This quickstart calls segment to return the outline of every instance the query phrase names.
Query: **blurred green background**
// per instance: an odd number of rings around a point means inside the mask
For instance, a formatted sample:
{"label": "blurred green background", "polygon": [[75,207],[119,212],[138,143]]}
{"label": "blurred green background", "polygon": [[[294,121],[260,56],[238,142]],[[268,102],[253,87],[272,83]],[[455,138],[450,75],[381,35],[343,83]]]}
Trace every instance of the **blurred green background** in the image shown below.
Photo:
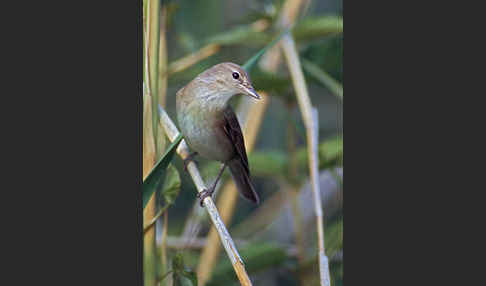
{"label": "blurred green background", "polygon": [[[307,163],[305,130],[284,56],[275,72],[264,71],[258,64],[250,73],[255,90],[268,92],[270,103],[265,112],[253,151],[249,155],[252,180],[263,202],[256,207],[239,197],[231,221],[227,226],[245,263],[248,272],[254,285],[319,285],[319,275],[317,255],[317,239],[313,197],[309,185]],[[293,34],[296,41],[312,105],[318,109],[319,121],[319,150],[320,188],[325,220],[326,253],[329,259],[332,285],[342,285],[343,271],[343,100],[326,78],[330,76],[341,89],[343,82],[343,67],[342,0],[321,0],[317,1],[302,1],[297,14]],[[175,97],[176,92],[201,72],[216,64],[228,61],[242,65],[279,33],[278,23],[285,1],[254,1],[218,0],[196,1],[162,1],[161,6],[166,9],[166,36],[168,65],[197,51],[209,44],[217,44],[219,49],[212,55],[179,72],[167,76],[166,111],[176,124]],[[170,269],[179,261],[188,272],[196,271],[200,262],[200,254],[211,225],[204,211],[195,206],[196,190],[192,181],[184,170],[180,159],[177,155],[173,163],[181,178],[180,191],[175,201],[168,209],[167,266],[156,266],[159,278],[164,274],[161,269]],[[207,285],[240,285],[222,248]],[[207,183],[213,180],[216,163],[207,161],[199,157],[197,161]],[[159,219],[156,225],[156,242],[159,255],[164,219]],[[161,285],[175,284],[190,285],[189,279],[178,281],[174,277],[164,278]],[[268,26],[262,32],[248,32],[250,26],[257,21]],[[238,108],[240,99],[236,98],[230,103]],[[198,228],[188,226],[191,220],[197,222]],[[319,73],[313,72],[311,68],[318,68]],[[159,206],[165,205],[161,198]]]}

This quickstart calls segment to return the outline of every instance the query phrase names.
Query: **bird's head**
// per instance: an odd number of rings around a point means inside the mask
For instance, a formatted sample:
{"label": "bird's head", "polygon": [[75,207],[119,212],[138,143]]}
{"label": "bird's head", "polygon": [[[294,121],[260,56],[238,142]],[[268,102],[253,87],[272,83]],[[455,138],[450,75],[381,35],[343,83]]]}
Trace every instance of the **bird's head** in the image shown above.
{"label": "bird's head", "polygon": [[245,70],[240,66],[233,63],[225,62],[214,66],[204,72],[199,76],[199,80],[207,84],[216,96],[224,97],[228,96],[230,97],[237,94],[241,94],[250,96],[258,100],[261,98],[254,89],[252,85],[249,77]]}

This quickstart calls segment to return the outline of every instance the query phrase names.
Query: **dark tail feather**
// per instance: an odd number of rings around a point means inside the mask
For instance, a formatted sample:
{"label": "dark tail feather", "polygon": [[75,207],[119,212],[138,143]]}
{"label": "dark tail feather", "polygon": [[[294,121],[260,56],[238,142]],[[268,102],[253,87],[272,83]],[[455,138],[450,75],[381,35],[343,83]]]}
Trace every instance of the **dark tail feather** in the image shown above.
{"label": "dark tail feather", "polygon": [[259,204],[259,198],[250,180],[249,175],[243,165],[240,159],[235,159],[228,162],[229,168],[236,186],[240,194],[245,198],[253,202],[254,203]]}

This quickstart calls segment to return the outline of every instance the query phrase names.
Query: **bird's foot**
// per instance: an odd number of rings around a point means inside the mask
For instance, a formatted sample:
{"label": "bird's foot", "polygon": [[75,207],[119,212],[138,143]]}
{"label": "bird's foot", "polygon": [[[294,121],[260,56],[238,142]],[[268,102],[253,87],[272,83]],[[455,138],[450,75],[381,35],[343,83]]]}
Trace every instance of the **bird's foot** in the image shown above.
{"label": "bird's foot", "polygon": [[203,207],[203,203],[205,198],[209,196],[210,198],[214,192],[214,188],[212,188],[209,190],[205,189],[201,192],[198,193],[197,196],[199,198],[200,202],[200,206]]}
{"label": "bird's foot", "polygon": [[203,203],[204,199],[208,196],[212,196],[216,188],[217,184],[221,177],[222,173],[223,173],[226,166],[224,163],[212,187],[208,190],[206,189],[199,193],[198,194],[197,196],[200,200],[200,206],[203,207]]}
{"label": "bird's foot", "polygon": [[187,167],[187,166],[191,160],[192,161],[197,165],[198,164],[197,161],[194,160],[194,158],[198,153],[196,152],[194,152],[190,154],[187,158],[183,160],[184,168],[185,171],[188,172]]}

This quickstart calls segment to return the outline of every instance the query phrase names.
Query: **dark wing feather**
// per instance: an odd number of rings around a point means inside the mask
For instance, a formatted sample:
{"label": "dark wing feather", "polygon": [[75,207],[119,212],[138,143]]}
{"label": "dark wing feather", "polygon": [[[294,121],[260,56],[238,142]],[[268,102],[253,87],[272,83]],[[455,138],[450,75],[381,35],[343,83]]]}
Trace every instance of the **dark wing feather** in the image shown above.
{"label": "dark wing feather", "polygon": [[242,131],[237,118],[232,108],[229,105],[224,111],[224,117],[225,119],[224,128],[223,128],[226,135],[230,140],[235,148],[236,153],[240,158],[243,166],[249,176],[249,166]]}
{"label": "dark wing feather", "polygon": [[224,120],[223,129],[226,136],[230,141],[234,147],[235,151],[235,156],[227,162],[234,181],[238,190],[243,197],[257,204],[259,203],[259,198],[251,182],[250,177],[248,161],[244,141],[242,132],[236,116],[233,110],[228,106],[224,112]]}

